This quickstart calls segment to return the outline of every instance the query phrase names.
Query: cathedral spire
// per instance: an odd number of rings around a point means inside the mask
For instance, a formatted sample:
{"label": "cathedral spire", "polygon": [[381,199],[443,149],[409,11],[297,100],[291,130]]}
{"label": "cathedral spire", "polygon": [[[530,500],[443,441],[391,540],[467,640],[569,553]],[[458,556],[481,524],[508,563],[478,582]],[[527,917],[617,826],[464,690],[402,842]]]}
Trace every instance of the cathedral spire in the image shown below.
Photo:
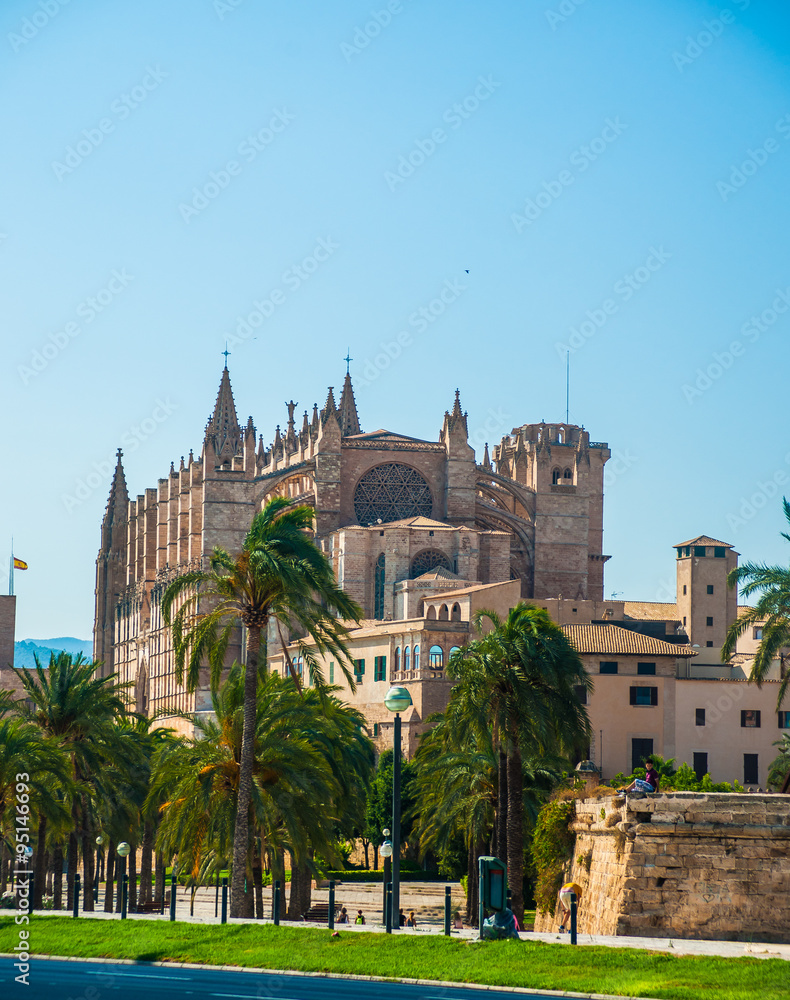
{"label": "cathedral spire", "polygon": [[482,465],[485,470],[492,472],[493,468],[490,460],[488,442],[486,442],[485,445],[483,460]]}
{"label": "cathedral spire", "polygon": [[342,436],[346,436],[360,434],[361,432],[350,374],[347,372],[345,378],[340,402],[339,413],[339,418]]}
{"label": "cathedral spire", "polygon": [[451,432],[459,429],[463,431],[464,436],[468,436],[467,420],[467,416],[462,410],[460,402],[460,390],[456,389],[452,411],[445,414],[445,422],[447,429]]}
{"label": "cathedral spire", "polygon": [[122,450],[118,447],[117,454],[117,459],[103,523],[108,526],[117,521],[126,520],[127,514],[128,494],[122,460]]}
{"label": "cathedral spire", "polygon": [[224,367],[214,411],[207,425],[203,446],[213,445],[218,466],[231,459],[241,452],[242,438],[230,381],[228,369]]}
{"label": "cathedral spire", "polygon": [[333,392],[333,387],[328,387],[328,394],[326,402],[321,412],[321,418],[322,424],[325,424],[331,415],[339,419]]}

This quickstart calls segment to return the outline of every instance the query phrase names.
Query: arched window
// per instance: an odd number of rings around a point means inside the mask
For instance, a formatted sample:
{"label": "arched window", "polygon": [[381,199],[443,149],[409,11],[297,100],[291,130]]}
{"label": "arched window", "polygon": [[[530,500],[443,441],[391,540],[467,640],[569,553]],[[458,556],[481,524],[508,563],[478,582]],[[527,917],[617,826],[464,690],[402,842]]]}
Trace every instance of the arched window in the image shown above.
{"label": "arched window", "polygon": [[418,643],[414,648],[413,667],[416,672],[420,669],[420,647]]}
{"label": "arched window", "polygon": [[449,558],[442,552],[435,550],[425,550],[414,557],[411,564],[410,573],[410,578],[414,579],[433,569],[442,568],[452,572],[453,568]]}
{"label": "arched window", "polygon": [[433,645],[430,649],[429,654],[429,667],[432,669],[443,669],[444,663],[444,654],[441,646],[437,645]]}
{"label": "arched window", "polygon": [[451,657],[454,653],[459,651],[461,647],[457,646],[453,646],[449,651],[449,656]]}
{"label": "arched window", "polygon": [[552,484],[556,485],[560,482],[561,476],[561,471],[558,467],[552,470]]}
{"label": "arched window", "polygon": [[404,647],[403,663],[403,667],[404,671],[409,671],[411,668],[411,650],[409,645]]}
{"label": "arched window", "polygon": [[455,603],[452,608],[451,619],[453,621],[461,621],[461,608],[459,604]]}
{"label": "arched window", "polygon": [[394,668],[396,672],[400,671],[401,667],[401,649],[399,645],[395,650],[395,661]]}
{"label": "arched window", "polygon": [[382,552],[376,561],[374,577],[374,618],[381,621],[384,617],[384,593],[385,571],[385,556]]}
{"label": "arched window", "polygon": [[563,479],[566,480],[572,480],[572,472],[570,468],[566,468],[563,473]]}
{"label": "arched window", "polygon": [[439,620],[445,621],[449,620],[449,610],[447,604],[442,604],[439,612],[438,619]]}
{"label": "arched window", "polygon": [[430,606],[427,611],[426,618],[430,620],[436,620],[436,610],[434,606]]}

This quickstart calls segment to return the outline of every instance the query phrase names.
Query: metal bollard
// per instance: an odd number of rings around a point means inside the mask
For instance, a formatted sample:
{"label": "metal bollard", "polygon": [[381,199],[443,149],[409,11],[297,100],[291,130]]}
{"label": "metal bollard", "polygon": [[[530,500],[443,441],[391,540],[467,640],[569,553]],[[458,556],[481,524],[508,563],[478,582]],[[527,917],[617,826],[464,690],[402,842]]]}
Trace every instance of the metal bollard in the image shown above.
{"label": "metal bollard", "polygon": [[571,893],[570,897],[571,905],[570,928],[570,945],[577,945],[577,897],[575,893]]}
{"label": "metal bollard", "polygon": [[73,888],[73,912],[72,914],[73,918],[78,918],[80,887],[80,876],[77,872],[74,877]]}
{"label": "metal bollard", "polygon": [[279,926],[280,922],[280,880],[275,880],[274,884],[273,903],[273,921],[275,926]]}
{"label": "metal bollard", "polygon": [[174,872],[171,876],[171,894],[170,901],[169,918],[171,922],[174,922],[176,918],[176,908],[177,886],[177,877]]}
{"label": "metal bollard", "polygon": [[445,888],[444,909],[444,935],[449,936],[451,932],[451,886],[447,885]]}
{"label": "metal bollard", "polygon": [[221,923],[226,925],[227,921],[228,899],[228,879],[223,876],[222,883],[222,893],[221,916]]}
{"label": "metal bollard", "polygon": [[386,913],[386,918],[385,923],[386,933],[391,934],[392,932],[393,919],[392,906],[392,883],[388,883],[386,891],[386,903],[385,907]]}
{"label": "metal bollard", "polygon": [[128,895],[129,875],[124,873],[122,880],[122,896],[121,919],[127,919],[128,899]]}
{"label": "metal bollard", "polygon": [[335,880],[329,880],[329,894],[328,917],[328,925],[329,929],[334,929],[335,923]]}

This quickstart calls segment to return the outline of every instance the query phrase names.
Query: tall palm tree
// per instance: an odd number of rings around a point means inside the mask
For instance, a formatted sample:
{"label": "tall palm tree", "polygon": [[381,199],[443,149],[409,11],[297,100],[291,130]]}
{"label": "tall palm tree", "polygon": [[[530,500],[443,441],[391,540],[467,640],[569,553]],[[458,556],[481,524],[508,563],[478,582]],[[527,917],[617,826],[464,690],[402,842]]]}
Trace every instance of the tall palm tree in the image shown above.
{"label": "tall palm tree", "polygon": [[[361,731],[362,717],[330,696],[323,700],[315,690],[300,693],[292,680],[270,674],[261,680],[257,696],[251,807],[254,825],[267,849],[278,856],[287,847],[302,866],[312,847],[326,856],[333,854],[335,830],[350,805],[358,812],[364,797],[364,785],[372,768],[373,747]],[[157,754],[149,796],[151,803],[166,799],[156,845],[168,856],[178,853],[180,865],[197,883],[223,867],[232,850],[240,782],[240,763],[245,705],[243,667],[234,663],[225,682],[213,695],[214,718],[189,716],[200,736],[164,745]]]}
{"label": "tall palm tree", "polygon": [[[313,524],[314,512],[308,506],[293,506],[288,499],[277,497],[255,516],[237,557],[218,547],[213,550],[210,572],[197,571],[182,575],[168,586],[161,602],[165,622],[172,627],[177,678],[181,684],[185,672],[188,691],[197,688],[204,659],[210,665],[212,687],[217,689],[233,630],[240,624],[247,629],[247,652],[244,685],[244,714],[232,867],[231,916],[240,916],[244,907],[244,882],[250,843],[250,806],[253,787],[254,750],[259,662],[264,673],[267,669],[266,640],[270,623],[277,627],[291,674],[296,678],[283,633],[296,628],[311,640],[313,649],[299,642],[312,684],[324,686],[318,655],[334,655],[353,691],[354,687],[343,619],[359,621],[361,608],[337,585],[330,563],[308,534]],[[205,612],[198,607],[201,601],[211,607]]]}
{"label": "tall palm tree", "polygon": [[507,845],[506,856],[513,909],[519,920],[523,920],[524,838],[524,756],[556,758],[560,755],[572,753],[573,748],[590,737],[590,722],[575,690],[579,685],[591,691],[592,682],[571,642],[544,609],[521,602],[503,620],[492,611],[479,611],[474,618],[475,627],[482,636],[456,655],[451,670],[460,671],[467,698],[479,706],[485,706],[495,736],[506,755],[507,803]]}
{"label": "tall palm tree", "polygon": [[15,670],[33,707],[24,714],[48,737],[57,743],[68,759],[73,790],[71,797],[72,825],[68,847],[68,902],[69,906],[80,847],[83,853],[85,910],[93,909],[93,858],[94,804],[97,792],[109,767],[128,768],[134,764],[134,748],[119,736],[115,721],[127,714],[125,693],[130,684],[117,684],[115,675],[96,677],[97,664],[81,655],[52,652],[48,668],[44,669],[37,657],[35,670]]}
{"label": "tall palm tree", "polygon": [[[762,637],[752,664],[749,681],[761,686],[782,649],[790,645],[790,568],[749,562],[730,572],[727,581],[730,588],[740,588],[744,599],[756,594],[760,595],[755,606],[744,609],[736,620],[730,625],[722,650],[722,660],[727,660],[735,653],[739,637],[755,624],[762,627]],[[777,712],[781,707],[790,683],[790,671],[785,671],[778,691]],[[790,503],[783,497],[783,508],[786,520],[790,526]],[[783,532],[781,537],[790,542],[790,534]]]}

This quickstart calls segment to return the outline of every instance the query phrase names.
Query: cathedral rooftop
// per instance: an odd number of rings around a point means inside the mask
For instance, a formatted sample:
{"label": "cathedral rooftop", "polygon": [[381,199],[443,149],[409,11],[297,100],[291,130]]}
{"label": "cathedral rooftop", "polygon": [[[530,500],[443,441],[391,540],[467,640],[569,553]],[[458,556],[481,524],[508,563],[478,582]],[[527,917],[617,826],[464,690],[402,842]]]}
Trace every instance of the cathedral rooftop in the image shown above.
{"label": "cathedral rooftop", "polygon": [[422,516],[414,516],[414,517],[402,519],[381,524],[377,523],[368,526],[372,528],[396,527],[410,527],[436,529],[443,529],[453,531],[459,531],[457,527]]}
{"label": "cathedral rooftop", "polygon": [[424,444],[434,443],[424,439],[420,439],[384,429],[375,430],[377,431],[347,435],[347,437],[356,440],[393,440],[414,442]]}
{"label": "cathedral rooftop", "polygon": [[417,580],[427,581],[434,580],[446,580],[450,581],[459,579],[458,575],[442,566],[438,566],[433,569],[429,570],[415,578]]}

